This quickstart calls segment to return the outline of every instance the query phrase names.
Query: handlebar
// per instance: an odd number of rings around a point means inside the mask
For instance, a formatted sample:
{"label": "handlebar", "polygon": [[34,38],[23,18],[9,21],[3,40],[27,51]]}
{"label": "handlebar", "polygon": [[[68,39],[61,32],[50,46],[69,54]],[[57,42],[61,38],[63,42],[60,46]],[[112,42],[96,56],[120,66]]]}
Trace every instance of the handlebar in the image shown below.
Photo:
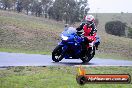
{"label": "handlebar", "polygon": [[82,34],[84,32],[77,31],[77,34]]}
{"label": "handlebar", "polygon": [[82,36],[83,38],[84,32],[77,31],[77,35],[80,36]]}

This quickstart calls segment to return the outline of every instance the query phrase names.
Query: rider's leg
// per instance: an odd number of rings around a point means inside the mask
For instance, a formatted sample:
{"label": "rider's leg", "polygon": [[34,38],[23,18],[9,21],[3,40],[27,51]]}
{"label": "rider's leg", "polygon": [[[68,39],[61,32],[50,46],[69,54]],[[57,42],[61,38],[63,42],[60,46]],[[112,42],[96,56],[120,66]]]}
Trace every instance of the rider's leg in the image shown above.
{"label": "rider's leg", "polygon": [[82,44],[82,50],[85,52],[87,50],[87,46],[89,43],[87,38],[85,36],[84,38],[84,42]]}
{"label": "rider's leg", "polygon": [[98,45],[99,47],[100,42],[97,42],[96,44],[95,42],[96,50],[98,50]]}

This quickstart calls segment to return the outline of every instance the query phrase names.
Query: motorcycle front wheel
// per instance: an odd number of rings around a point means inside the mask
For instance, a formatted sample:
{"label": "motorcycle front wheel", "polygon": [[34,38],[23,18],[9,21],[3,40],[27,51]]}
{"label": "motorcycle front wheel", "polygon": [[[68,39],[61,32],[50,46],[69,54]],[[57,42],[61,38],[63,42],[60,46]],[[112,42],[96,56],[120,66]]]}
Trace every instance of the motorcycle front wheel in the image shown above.
{"label": "motorcycle front wheel", "polygon": [[61,55],[62,50],[62,46],[59,45],[53,50],[52,55],[52,60],[56,62],[58,62],[62,60],[63,58],[62,53]]}
{"label": "motorcycle front wheel", "polygon": [[80,59],[84,62],[82,63],[87,63],[88,62],[94,57],[95,53],[95,46],[92,51],[92,49],[87,50],[84,57],[83,57]]}

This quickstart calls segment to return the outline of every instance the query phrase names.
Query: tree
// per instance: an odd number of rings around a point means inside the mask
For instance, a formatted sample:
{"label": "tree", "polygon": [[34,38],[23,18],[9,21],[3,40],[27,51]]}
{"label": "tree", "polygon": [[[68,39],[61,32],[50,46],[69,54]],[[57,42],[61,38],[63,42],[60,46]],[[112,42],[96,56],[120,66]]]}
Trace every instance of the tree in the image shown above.
{"label": "tree", "polygon": [[35,13],[36,17],[40,17],[41,14],[42,16],[42,6],[41,2],[37,2],[35,8]]}
{"label": "tree", "polygon": [[126,24],[121,22],[122,21],[109,21],[111,22],[107,22],[105,25],[105,29],[108,34],[110,34],[118,36],[124,36],[125,34],[125,32]]}
{"label": "tree", "polygon": [[76,1],[78,9],[79,14],[79,18],[80,20],[84,18],[84,16],[88,14],[88,12],[90,9],[88,4],[88,0],[78,0],[80,1]]}
{"label": "tree", "polygon": [[31,7],[33,0],[23,0],[23,5],[22,5],[24,10],[26,10],[26,11],[27,16],[28,14],[31,9]]}
{"label": "tree", "polygon": [[16,7],[18,14],[20,11],[21,13],[23,8],[22,5],[22,0],[18,0],[17,3],[17,7]]}
{"label": "tree", "polygon": [[12,4],[12,2],[11,4],[12,0],[1,0],[1,2],[3,5],[3,9],[5,10],[10,9],[10,8]]}
{"label": "tree", "polygon": [[63,16],[66,23],[70,23],[70,24],[75,22],[78,16],[76,6],[76,2],[73,0],[65,0],[64,7],[64,11]]}
{"label": "tree", "polygon": [[37,1],[39,0],[35,1],[37,0],[33,0],[31,5],[31,9],[32,15],[36,15],[34,16],[39,17],[42,15],[42,3],[40,2]]}
{"label": "tree", "polygon": [[[55,0],[55,2],[54,2],[52,7],[50,7],[48,13],[50,18],[52,18],[58,21],[63,21],[64,19],[65,23],[73,23],[77,21],[81,21],[79,20],[82,19],[84,16],[86,9],[85,7],[87,6],[87,0],[78,0],[80,1],[76,0]],[[88,12],[88,9],[87,10]]]}
{"label": "tree", "polygon": [[2,4],[0,4],[2,8],[2,6],[3,4],[3,9],[8,9],[13,8],[11,9],[16,9],[18,13],[23,11],[25,11],[28,16],[29,11],[30,13],[31,11],[31,14],[36,16],[39,17],[42,15],[44,15],[45,19],[46,18],[52,19],[51,18],[58,21],[65,21],[65,23],[69,23],[71,24],[78,21],[81,21],[84,16],[85,15],[86,15],[89,10],[89,8],[86,8],[88,5],[87,1],[89,0],[0,0],[0,1]]}
{"label": "tree", "polygon": [[42,2],[42,11],[46,19],[48,16],[48,12],[49,8],[53,5],[53,1],[51,0],[44,0],[40,1]]}
{"label": "tree", "polygon": [[66,1],[66,0],[62,1],[64,0],[56,0],[55,1],[53,4],[53,14],[56,14],[53,16],[52,14],[53,18],[54,19],[58,21],[62,21],[62,17],[64,13],[63,10],[64,12],[64,7],[62,7],[66,4],[65,3],[64,1]]}
{"label": "tree", "polygon": [[55,18],[54,15],[53,10],[53,6],[52,6],[48,9],[48,13],[49,19],[54,19]]}

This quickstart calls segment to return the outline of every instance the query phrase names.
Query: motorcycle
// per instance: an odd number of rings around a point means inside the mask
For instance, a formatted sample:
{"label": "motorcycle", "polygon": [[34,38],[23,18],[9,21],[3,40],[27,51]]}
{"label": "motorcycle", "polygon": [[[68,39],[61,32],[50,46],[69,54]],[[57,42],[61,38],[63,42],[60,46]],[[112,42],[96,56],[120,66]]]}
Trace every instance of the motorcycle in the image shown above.
{"label": "motorcycle", "polygon": [[62,60],[63,58],[68,59],[81,59],[84,63],[88,62],[94,57],[95,53],[95,47],[94,42],[90,43],[87,45],[87,49],[86,49],[84,53],[84,51],[82,47],[83,47],[82,45],[84,41],[84,37],[82,33],[83,32],[77,32],[75,28],[71,27],[68,28],[68,29],[62,32],[61,37],[61,41],[55,49],[53,50],[52,55],[52,60],[56,62],[58,62]]}

